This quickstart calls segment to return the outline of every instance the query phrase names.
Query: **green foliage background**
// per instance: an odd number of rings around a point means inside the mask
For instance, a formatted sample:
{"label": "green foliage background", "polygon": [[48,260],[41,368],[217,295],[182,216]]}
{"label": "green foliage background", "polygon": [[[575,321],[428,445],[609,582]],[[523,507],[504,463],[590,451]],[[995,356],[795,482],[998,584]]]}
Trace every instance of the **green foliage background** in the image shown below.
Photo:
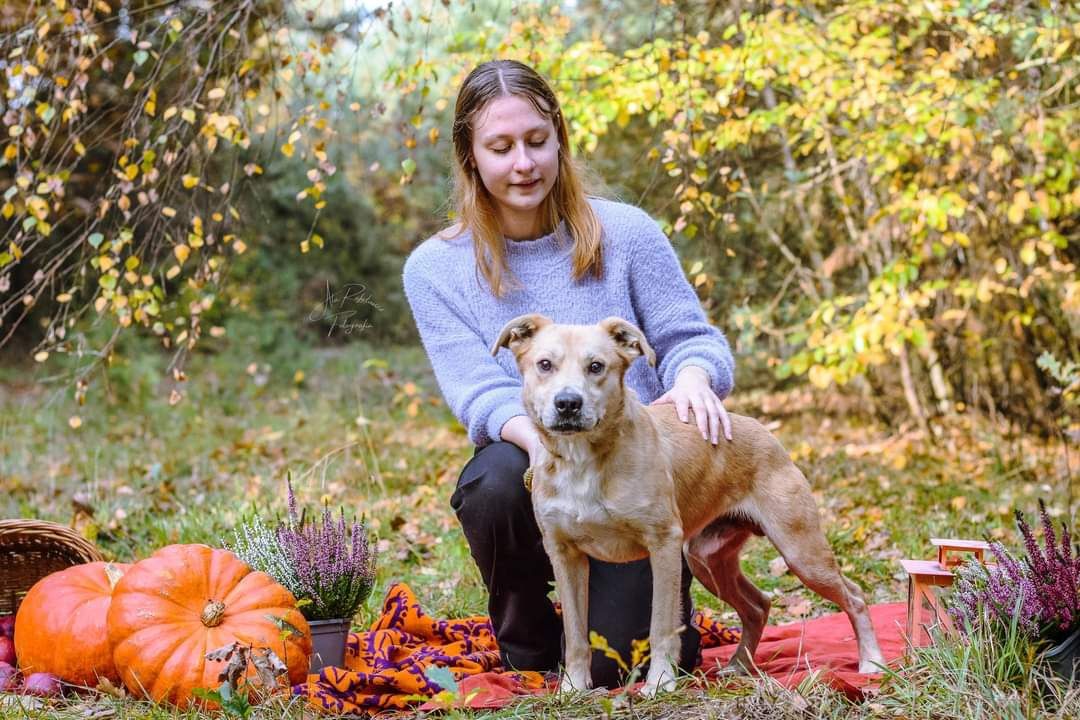
{"label": "green foliage background", "polygon": [[[904,3],[848,1],[732,3],[652,2],[508,3],[449,1],[360,8],[344,3],[270,5],[242,18],[253,41],[234,75],[258,80],[224,86],[220,115],[197,115],[206,144],[205,155],[184,179],[214,187],[227,169],[245,168],[219,232],[243,241],[228,263],[228,283],[208,248],[191,244],[191,230],[152,236],[159,225],[120,225],[115,230],[151,244],[140,260],[165,267],[177,251],[201,264],[186,285],[161,285],[161,298],[125,296],[90,255],[68,273],[102,273],[102,283],[79,298],[88,305],[103,291],[113,304],[97,308],[99,317],[153,330],[167,347],[192,347],[199,323],[273,322],[261,344],[274,344],[277,331],[324,344],[354,339],[316,319],[326,288],[359,283],[371,298],[357,316],[369,341],[415,341],[400,285],[400,265],[411,248],[448,222],[449,131],[456,88],[472,65],[493,57],[514,57],[532,64],[551,80],[561,97],[577,150],[595,172],[599,192],[643,206],[668,230],[711,317],[737,344],[741,387],[774,385],[804,377],[817,386],[849,389],[882,418],[928,426],[939,417],[972,407],[1047,431],[1076,432],[1080,351],[1079,223],[1077,41],[1080,13],[1074,3],[968,0]],[[34,199],[30,182],[5,200],[10,249],[0,256],[0,272],[24,272],[33,258],[25,217],[44,223],[63,208]],[[0,179],[33,170],[33,150],[11,134]],[[38,323],[56,322],[55,292],[39,294]],[[33,131],[33,121],[11,104],[4,123]],[[209,191],[187,203],[191,216],[213,211]],[[52,332],[44,342],[59,353],[73,350]],[[116,78],[104,74],[97,80],[122,97]],[[160,304],[164,323],[139,310]]]}

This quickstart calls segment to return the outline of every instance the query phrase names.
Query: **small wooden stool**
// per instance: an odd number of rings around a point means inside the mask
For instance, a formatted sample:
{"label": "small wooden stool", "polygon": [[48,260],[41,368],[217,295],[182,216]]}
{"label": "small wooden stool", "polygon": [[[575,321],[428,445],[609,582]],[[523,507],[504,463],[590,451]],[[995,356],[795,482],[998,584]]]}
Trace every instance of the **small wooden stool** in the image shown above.
{"label": "small wooden stool", "polygon": [[971,540],[931,538],[931,544],[938,549],[937,560],[923,560],[903,559],[899,562],[908,575],[908,598],[906,632],[911,644],[918,646],[930,644],[929,628],[936,625],[951,633],[953,627],[947,612],[939,597],[940,589],[950,587],[953,582],[953,570],[965,560],[960,554],[972,553],[980,563],[984,563],[984,555],[989,546],[986,542]]}

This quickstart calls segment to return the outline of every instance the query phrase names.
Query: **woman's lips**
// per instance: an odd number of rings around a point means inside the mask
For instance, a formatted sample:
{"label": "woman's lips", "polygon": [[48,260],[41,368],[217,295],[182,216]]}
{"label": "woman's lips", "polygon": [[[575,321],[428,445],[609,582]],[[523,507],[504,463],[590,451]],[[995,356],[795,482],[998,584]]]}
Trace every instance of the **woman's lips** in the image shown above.
{"label": "woman's lips", "polygon": [[513,185],[520,188],[528,189],[536,186],[540,182],[540,178],[528,183],[517,183]]}

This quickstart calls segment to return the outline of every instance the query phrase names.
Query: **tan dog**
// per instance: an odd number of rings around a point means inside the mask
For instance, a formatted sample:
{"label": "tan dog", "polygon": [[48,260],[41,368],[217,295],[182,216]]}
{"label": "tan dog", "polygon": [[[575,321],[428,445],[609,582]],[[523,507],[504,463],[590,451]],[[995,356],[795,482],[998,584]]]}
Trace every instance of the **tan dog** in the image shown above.
{"label": "tan dog", "polygon": [[591,685],[587,626],[588,556],[607,562],[628,562],[649,556],[654,581],[650,627],[650,667],[643,692],[673,689],[679,642],[681,556],[685,546],[691,570],[707,589],[736,609],[744,631],[732,663],[749,669],[770,609],[769,600],[741,572],[737,553],[751,533],[764,534],[780,551],[791,570],[811,589],[840,606],[849,617],[857,635],[861,673],[873,673],[884,663],[860,588],[841,574],[822,530],[808,483],[779,442],[755,419],[731,414],[733,440],[714,446],[701,437],[695,425],[680,422],[673,405],[646,406],[623,383],[624,372],[639,355],[655,366],[655,354],[638,328],[615,316],[594,325],[556,325],[543,315],[518,316],[504,327],[491,354],[506,346],[514,353],[523,379],[523,402],[541,437],[544,451],[533,467],[533,505],[562,601],[565,639],[565,669],[559,689],[585,689]]}

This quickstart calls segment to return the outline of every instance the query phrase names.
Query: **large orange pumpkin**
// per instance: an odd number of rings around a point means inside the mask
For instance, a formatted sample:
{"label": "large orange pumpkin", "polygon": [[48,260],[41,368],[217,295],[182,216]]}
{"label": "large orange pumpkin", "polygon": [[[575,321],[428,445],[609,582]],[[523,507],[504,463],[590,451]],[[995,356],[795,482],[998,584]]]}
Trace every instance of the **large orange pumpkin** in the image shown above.
{"label": "large orange pumpkin", "polygon": [[18,662],[24,675],[48,671],[67,683],[95,687],[102,676],[115,684],[120,679],[114,665],[106,627],[106,618],[115,585],[129,565],[94,562],[67,568],[44,577],[31,588],[20,604],[15,623],[15,649]]}
{"label": "large orange pumpkin", "polygon": [[[291,593],[264,573],[254,571],[230,552],[201,545],[171,545],[132,566],[117,585],[108,614],[108,628],[115,664],[126,687],[133,693],[184,707],[199,702],[191,693],[197,688],[216,689],[223,683],[217,679],[225,664],[206,660],[205,653],[236,642],[270,648],[287,665],[289,682],[295,685],[306,678],[311,650],[310,630]],[[275,618],[294,626],[300,633],[284,633]]]}

